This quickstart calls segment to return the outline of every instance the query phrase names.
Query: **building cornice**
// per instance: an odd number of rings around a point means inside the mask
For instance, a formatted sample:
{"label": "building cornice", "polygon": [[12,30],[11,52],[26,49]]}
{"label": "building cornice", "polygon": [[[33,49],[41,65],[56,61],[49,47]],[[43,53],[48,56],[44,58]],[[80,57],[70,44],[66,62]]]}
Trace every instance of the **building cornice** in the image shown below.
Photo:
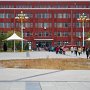
{"label": "building cornice", "polygon": [[58,1],[67,1],[65,2],[69,1],[71,2],[74,1],[74,2],[78,1],[82,2],[81,1],[87,2],[85,1],[90,1],[90,0],[0,0],[1,1],[26,1],[24,2],[29,1],[33,1],[31,2],[36,1],[52,1],[50,2],[55,1],[55,2]]}
{"label": "building cornice", "polygon": [[16,10],[14,9],[18,10],[16,9],[20,10],[18,9],[22,10],[20,9],[25,10],[68,10],[66,9],[71,10],[90,10],[90,8],[0,8],[0,10],[6,10],[4,9],[9,10]]}

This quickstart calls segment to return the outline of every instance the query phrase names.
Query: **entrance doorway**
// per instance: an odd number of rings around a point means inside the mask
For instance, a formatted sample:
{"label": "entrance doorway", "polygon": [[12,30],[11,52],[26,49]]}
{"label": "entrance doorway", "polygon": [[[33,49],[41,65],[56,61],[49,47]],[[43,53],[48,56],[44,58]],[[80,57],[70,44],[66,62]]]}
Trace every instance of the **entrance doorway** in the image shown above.
{"label": "entrance doorway", "polygon": [[51,41],[36,41],[36,46],[37,48],[41,48],[43,50],[48,50],[48,47],[52,46],[51,45]]}

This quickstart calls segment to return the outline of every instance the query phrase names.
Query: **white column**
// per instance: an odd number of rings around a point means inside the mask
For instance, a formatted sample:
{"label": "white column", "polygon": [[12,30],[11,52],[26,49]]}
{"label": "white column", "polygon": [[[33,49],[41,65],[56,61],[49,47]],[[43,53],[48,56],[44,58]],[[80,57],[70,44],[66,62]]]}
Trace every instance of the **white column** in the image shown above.
{"label": "white column", "polygon": [[83,29],[83,48],[85,44],[84,43],[84,20],[83,23],[83,27],[82,25]]}
{"label": "white column", "polygon": [[[23,40],[23,22],[21,22],[21,36]],[[21,47],[21,51],[23,51],[23,41],[22,39]]]}
{"label": "white column", "polygon": [[15,51],[15,39],[14,41],[14,53]]}

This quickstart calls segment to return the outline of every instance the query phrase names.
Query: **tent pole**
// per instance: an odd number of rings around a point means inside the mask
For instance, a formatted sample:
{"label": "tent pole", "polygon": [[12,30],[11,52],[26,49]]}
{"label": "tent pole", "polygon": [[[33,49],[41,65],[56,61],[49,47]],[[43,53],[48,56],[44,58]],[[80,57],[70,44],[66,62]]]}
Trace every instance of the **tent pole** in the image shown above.
{"label": "tent pole", "polygon": [[15,39],[14,41],[14,53],[15,51]]}

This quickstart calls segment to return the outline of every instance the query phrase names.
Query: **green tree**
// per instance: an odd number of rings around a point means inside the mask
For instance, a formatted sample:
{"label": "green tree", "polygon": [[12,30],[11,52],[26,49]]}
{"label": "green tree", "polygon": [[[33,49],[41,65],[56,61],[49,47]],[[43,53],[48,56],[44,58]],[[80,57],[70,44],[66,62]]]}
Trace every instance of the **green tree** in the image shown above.
{"label": "green tree", "polygon": [[4,38],[5,40],[7,36],[6,33],[5,33],[2,31],[0,31],[0,52],[2,49]]}
{"label": "green tree", "polygon": [[[7,34],[7,38],[11,36],[12,34],[13,36],[14,31],[8,31]],[[16,34],[21,37],[21,33],[19,31],[15,31]]]}
{"label": "green tree", "polygon": [[[86,39],[86,46],[90,46],[90,41],[87,41]],[[87,31],[87,35],[86,33],[88,39],[89,37],[90,39],[90,31],[88,33]]]}
{"label": "green tree", "polygon": [[90,38],[90,32],[87,33],[87,38]]}

